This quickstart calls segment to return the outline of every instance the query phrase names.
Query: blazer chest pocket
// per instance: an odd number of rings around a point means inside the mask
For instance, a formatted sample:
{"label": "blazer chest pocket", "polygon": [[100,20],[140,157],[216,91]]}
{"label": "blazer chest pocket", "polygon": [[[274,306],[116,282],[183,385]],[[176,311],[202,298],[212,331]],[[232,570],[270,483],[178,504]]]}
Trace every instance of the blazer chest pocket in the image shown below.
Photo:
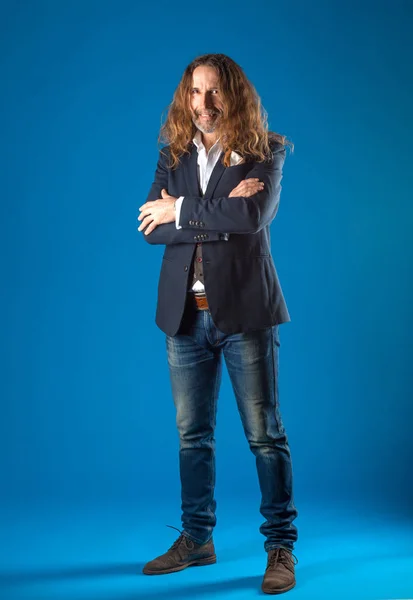
{"label": "blazer chest pocket", "polygon": [[219,183],[220,192],[222,193],[229,194],[242,180],[246,178],[248,173],[251,169],[251,165],[247,163],[241,163],[241,164],[233,166],[226,168],[221,179]]}
{"label": "blazer chest pocket", "polygon": [[247,173],[251,170],[252,166],[251,164],[244,162],[233,166],[227,167],[224,171],[222,179],[230,179],[230,180],[238,178],[240,180],[244,179]]}

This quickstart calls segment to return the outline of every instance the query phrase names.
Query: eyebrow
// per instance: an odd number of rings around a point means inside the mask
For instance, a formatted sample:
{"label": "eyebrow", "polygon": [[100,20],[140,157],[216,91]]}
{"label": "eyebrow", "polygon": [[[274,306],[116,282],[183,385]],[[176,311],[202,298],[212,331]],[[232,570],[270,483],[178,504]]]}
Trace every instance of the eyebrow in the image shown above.
{"label": "eyebrow", "polygon": [[[214,85],[216,86],[212,86],[208,88],[208,92],[210,90],[218,89],[219,87],[219,85]],[[194,89],[199,90],[199,87],[193,85],[192,87],[191,85],[191,89]]]}

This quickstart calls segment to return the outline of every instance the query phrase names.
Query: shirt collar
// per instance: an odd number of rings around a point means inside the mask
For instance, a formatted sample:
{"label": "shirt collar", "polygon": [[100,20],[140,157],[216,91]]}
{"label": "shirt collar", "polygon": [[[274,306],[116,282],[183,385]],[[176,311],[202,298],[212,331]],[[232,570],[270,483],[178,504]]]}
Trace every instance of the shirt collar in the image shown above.
{"label": "shirt collar", "polygon": [[[197,148],[198,152],[203,149],[206,149],[202,141],[201,133],[198,129],[194,135],[193,142]],[[239,154],[232,150],[230,159],[231,161],[231,166],[238,164],[243,160]],[[209,152],[213,151],[214,152],[219,150],[221,152],[222,150],[220,142],[220,137],[211,148]]]}
{"label": "shirt collar", "polygon": [[[194,136],[193,141],[199,152],[202,149],[206,149],[202,141],[201,131],[197,130]],[[218,139],[211,148],[210,151],[214,149],[215,150],[219,147],[221,151],[220,137]]]}

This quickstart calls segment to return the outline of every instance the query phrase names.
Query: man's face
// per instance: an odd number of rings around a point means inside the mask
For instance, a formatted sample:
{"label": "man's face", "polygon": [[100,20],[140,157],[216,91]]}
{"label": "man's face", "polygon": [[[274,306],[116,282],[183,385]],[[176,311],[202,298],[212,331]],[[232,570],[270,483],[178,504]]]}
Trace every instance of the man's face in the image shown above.
{"label": "man's face", "polygon": [[191,90],[190,95],[190,104],[192,119],[196,127],[203,133],[211,133],[215,131],[218,122],[223,108],[223,104],[220,89],[218,72],[212,67],[206,66],[199,66],[194,70]]}

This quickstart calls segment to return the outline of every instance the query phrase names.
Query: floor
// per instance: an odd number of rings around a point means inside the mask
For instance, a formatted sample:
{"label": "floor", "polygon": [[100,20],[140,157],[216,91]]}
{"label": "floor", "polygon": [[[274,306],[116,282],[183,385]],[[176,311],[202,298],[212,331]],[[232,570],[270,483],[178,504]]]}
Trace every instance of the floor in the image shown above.
{"label": "floor", "polygon": [[[73,508],[38,509],[29,514],[11,509],[2,512],[0,550],[0,600],[159,600],[163,599],[190,600],[197,597],[206,600],[236,599],[241,600],[265,596],[259,589],[266,562],[262,538],[257,529],[261,521],[250,506],[239,505],[219,511],[214,537],[218,564],[204,567],[193,567],[171,575],[149,577],[141,574],[142,564],[169,549],[178,533],[164,525],[180,526],[169,506],[135,510],[124,506]],[[362,515],[337,507],[315,510],[310,507],[301,509],[297,524],[301,535],[294,551],[299,561],[296,568],[297,586],[284,597],[295,599],[328,600],[337,599],[413,599],[413,521],[396,515],[390,520],[387,514]]]}

